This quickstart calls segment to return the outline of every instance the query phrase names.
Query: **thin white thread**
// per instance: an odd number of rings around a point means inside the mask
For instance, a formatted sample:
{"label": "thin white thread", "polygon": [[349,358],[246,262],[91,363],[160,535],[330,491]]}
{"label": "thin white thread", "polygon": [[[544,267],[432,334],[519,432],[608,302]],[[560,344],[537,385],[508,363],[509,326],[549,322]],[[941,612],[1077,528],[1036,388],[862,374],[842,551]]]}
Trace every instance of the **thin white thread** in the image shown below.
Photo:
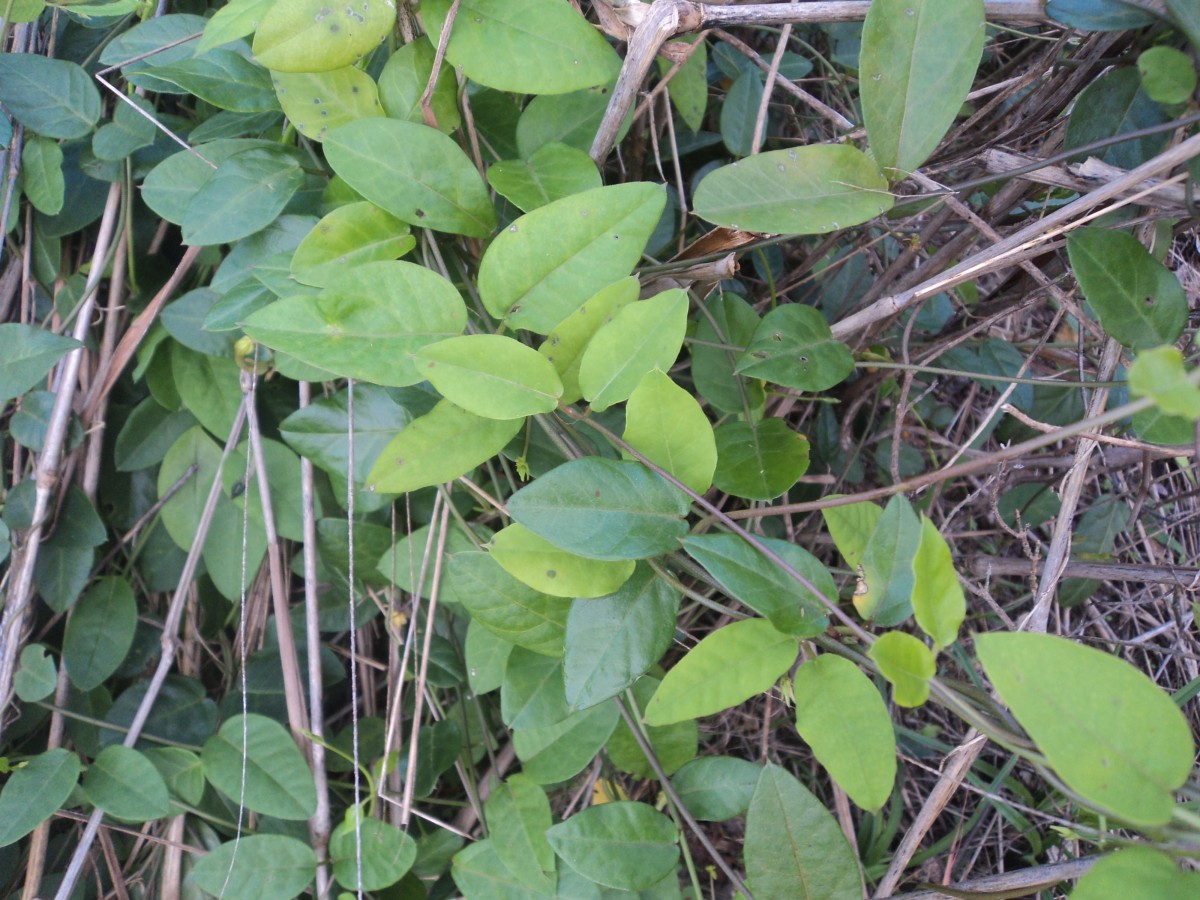
{"label": "thin white thread", "polygon": [[[244,815],[248,764],[248,691],[246,669],[246,626],[248,555],[249,489],[253,459],[253,442],[247,438],[246,464],[243,480],[243,508],[239,592],[238,652],[239,656],[243,746],[241,760],[239,802],[234,841],[234,848],[219,898],[224,897],[234,870],[239,849]],[[249,378],[248,399],[243,400],[253,408],[256,398],[256,377],[250,373]],[[258,345],[254,344],[254,370],[257,370]]]}
{"label": "thin white thread", "polygon": [[358,711],[357,656],[355,614],[354,522],[355,508],[354,380],[347,379],[347,448],[348,452],[347,475],[348,557],[350,664],[352,739],[356,874],[356,895],[359,900],[363,899],[362,819],[359,748]]}

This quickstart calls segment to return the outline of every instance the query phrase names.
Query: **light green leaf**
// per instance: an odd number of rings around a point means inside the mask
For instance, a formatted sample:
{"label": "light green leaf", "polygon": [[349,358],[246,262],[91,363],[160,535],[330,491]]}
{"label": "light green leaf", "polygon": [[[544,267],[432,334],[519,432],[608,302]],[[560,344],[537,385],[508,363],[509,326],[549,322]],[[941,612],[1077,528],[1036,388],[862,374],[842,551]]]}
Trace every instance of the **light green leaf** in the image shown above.
{"label": "light green leaf", "polygon": [[1138,826],[1159,826],[1170,820],[1175,806],[1174,793],[1190,774],[1195,748],[1187,721],[1170,697],[1141,672],[1117,657],[1055,636],[1029,633],[1001,633],[976,636],[976,651],[994,688],[1067,786],[1109,814]]}
{"label": "light green leaf", "polygon": [[228,243],[264,229],[274,221],[304,181],[304,173],[291,153],[275,148],[251,148],[236,153],[225,160],[210,179],[196,193],[187,207],[182,222],[184,242],[193,245],[206,245]]}
{"label": "light green leaf", "polygon": [[65,187],[65,182],[62,171],[63,153],[57,142],[32,134],[25,142],[21,158],[21,169],[24,177],[23,190],[30,203],[40,212],[49,216],[57,215],[63,207]]}
{"label": "light green leaf", "polygon": [[195,48],[196,55],[201,55],[211,49],[252,34],[267,11],[275,4],[276,0],[232,0],[216,11],[204,28],[204,32]]}
{"label": "light green leaf", "polygon": [[634,560],[612,561],[589,559],[562,550],[515,522],[493,535],[490,549],[493,557],[503,568],[516,578],[539,591],[553,596],[571,598],[589,598],[600,597],[617,591],[634,572]]}
{"label": "light green leaf", "polygon": [[1142,52],[1138,57],[1137,64],[1143,91],[1154,101],[1165,104],[1187,103],[1197,86],[1197,73],[1190,57],[1185,53],[1172,47],[1159,45]]}
{"label": "light green leaf", "polygon": [[919,546],[912,562],[913,580],[912,606],[917,623],[933,640],[936,648],[947,647],[955,641],[966,612],[965,596],[954,567],[950,548],[931,520],[922,515]]}
{"label": "light green leaf", "polygon": [[636,278],[629,276],[602,289],[559,323],[548,335],[539,347],[539,352],[553,363],[564,385],[561,403],[572,403],[583,397],[578,380],[580,362],[588,344],[599,328],[611,321],[617,311],[638,299],[639,284]]}
{"label": "light green leaf", "polygon": [[822,315],[814,308],[797,304],[787,304],[776,308],[763,317],[746,349],[739,357],[735,369],[737,373],[803,391],[823,391],[843,381],[854,370],[854,361],[846,345],[832,337],[830,326]]}
{"label": "light green leaf", "polygon": [[351,270],[366,262],[395,260],[412,250],[416,243],[407,224],[371,203],[360,201],[338,207],[322,218],[296,249],[291,261],[291,273],[296,280],[307,285],[326,287]]}
{"label": "light green leaf", "polygon": [[722,491],[744,499],[770,500],[784,493],[807,471],[809,464],[809,443],[806,437],[792,431],[782,419],[768,418],[754,424],[731,420],[718,427],[715,432],[718,460],[713,480],[716,487]]}
{"label": "light green leaf", "polygon": [[561,657],[565,628],[570,602],[536,591],[509,575],[487,552],[457,552],[448,564],[447,574],[455,583],[457,597],[474,621],[499,637],[513,644],[547,656]]}
{"label": "light green leaf", "polygon": [[601,289],[627,275],[639,259],[666,203],[662,186],[639,182],[598,188],[558,200],[518,218],[498,235],[485,252],[479,269],[478,287],[485,307],[493,316],[506,319],[511,326],[546,334]]}
{"label": "light green leaf", "polygon": [[590,807],[547,830],[546,836],[557,855],[580,874],[599,884],[625,891],[639,891],[647,889],[674,871],[679,857],[675,827],[670,819],[647,804],[619,801]]}
{"label": "light green leaf", "polygon": [[261,834],[248,836],[222,844],[199,860],[193,869],[191,877],[195,885],[213,896],[252,897],[262,900],[290,900],[306,890],[314,878],[318,862],[315,852],[304,842],[284,835]]}
{"label": "light green leaf", "polygon": [[883,512],[881,508],[872,502],[864,501],[855,503],[823,508],[821,513],[835,545],[849,568],[853,570],[858,568],[869,545],[869,541],[879,522]]}
{"label": "light green leaf", "polygon": [[489,167],[487,174],[488,181],[494,189],[521,210],[527,212],[567,196],[600,187],[602,182],[596,166],[584,151],[559,143],[548,143],[538,149],[526,160],[506,160]]}
{"label": "light green leaf", "polygon": [[985,35],[984,0],[883,0],[871,4],[863,27],[860,66],[860,86],[864,120],[873,155],[880,166],[900,177],[920,166],[935,149],[965,101],[981,59]]}
{"label": "light green leaf", "polygon": [[77,63],[30,53],[10,53],[0,54],[0,101],[11,116],[31,131],[48,138],[71,139],[86,136],[100,118],[101,104],[98,90],[89,74]]}
{"label": "light green leaf", "polygon": [[112,576],[98,578],[76,604],[72,616],[68,618],[63,647],[63,660],[72,684],[80,690],[92,690],[104,682],[120,667],[133,643],[137,625],[137,606],[131,586],[124,578]]}
{"label": "light green leaf", "polygon": [[272,86],[270,73],[261,66],[255,64],[234,50],[215,49],[201,56],[155,67],[153,71],[154,77],[166,82],[219,108],[235,112],[249,113],[276,110],[279,106]]}
{"label": "light green leaf", "polygon": [[[417,855],[417,845],[414,839],[394,825],[366,816],[356,823],[354,807],[350,807],[342,821],[330,836],[329,851],[334,876],[340,886],[349,891],[360,889],[370,891],[381,890],[395,884],[411,869]],[[360,857],[362,876],[360,884],[358,872]]]}
{"label": "light green leaf", "polygon": [[570,716],[572,712],[565,701],[562,663],[561,659],[543,655],[522,647],[516,647],[510,654],[501,688],[501,719],[513,729],[544,728],[558,724]]}
{"label": "light green leaf", "polygon": [[1078,882],[1071,894],[1072,900],[1111,900],[1122,897],[1153,897],[1157,900],[1190,900],[1200,894],[1200,874],[1182,871],[1176,861],[1163,852],[1148,847],[1131,846],[1099,858],[1092,867]]}
{"label": "light green leaf", "polygon": [[747,878],[757,896],[798,898],[802,900],[857,900],[862,896],[857,858],[833,816],[797,779],[779,766],[768,764],[762,771],[747,813],[744,852]]}
{"label": "light green leaf", "polygon": [[711,756],[697,758],[684,765],[671,779],[673,786],[690,813],[700,821],[722,821],[746,814],[763,768],[747,760],[733,757]]}
{"label": "light green leaf", "polygon": [[383,385],[404,386],[425,380],[408,356],[428,344],[460,334],[467,324],[466,308],[458,291],[447,281],[425,267],[401,261],[380,261],[360,264],[337,277],[316,297],[298,296],[281,299],[250,315],[243,324],[247,335],[273,349],[290,354],[305,363],[345,376]]}
{"label": "light green leaf", "polygon": [[1129,388],[1135,395],[1151,397],[1163,412],[1175,416],[1185,417],[1194,421],[1200,417],[1200,388],[1190,380],[1184,367],[1182,353],[1174,347],[1164,346],[1139,352],[1129,370]]}
{"label": "light green leaf", "polygon": [[[289,733],[276,721],[260,715],[234,716],[224,722],[217,733],[204,744],[202,758],[207,779],[227,797],[236,802],[242,798],[248,809],[281,819],[302,820],[311,816],[316,806],[316,792],[312,776],[302,754]],[[243,799],[243,766],[245,767]]]}
{"label": "light green leaf", "polygon": [[29,643],[21,650],[18,669],[13,677],[13,688],[19,699],[27,703],[37,702],[51,696],[56,688],[58,671],[53,658],[47,655],[47,648],[41,643]]}
{"label": "light green leaf", "polygon": [[717,460],[716,445],[712,427],[699,404],[689,392],[680,387],[667,375],[657,369],[646,374],[629,397],[626,409],[626,424],[623,439],[639,452],[696,492],[702,494],[710,487]]}
{"label": "light green leaf", "polygon": [[544,833],[553,823],[550,803],[543,789],[528,779],[518,775],[496,786],[487,799],[484,811],[490,837],[496,854],[515,878],[536,890],[552,894],[554,890],[555,855]]}
{"label": "light green leaf", "polygon": [[329,4],[322,0],[290,0],[275,4],[264,15],[255,32],[253,51],[259,62],[270,69],[287,72],[306,72],[330,70],[354,64],[383,40],[396,23],[396,8],[394,0],[356,0],[352,3]]}
{"label": "light green leaf", "polygon": [[611,321],[601,326],[584,351],[580,362],[579,381],[583,396],[589,400],[594,410],[601,411],[631,395],[646,374],[669,369],[678,357],[686,331],[688,304],[687,292],[681,289],[672,289],[640,302],[630,304],[618,310]]}
{"label": "light green leaf", "polygon": [[452,878],[464,898],[487,898],[491,900],[553,900],[557,893],[547,888],[535,888],[526,881],[521,879],[499,858],[492,837],[469,844],[454,856],[451,871]]}
{"label": "light green leaf", "polygon": [[605,597],[575,600],[567,617],[564,659],[564,682],[566,699],[575,710],[592,707],[628,688],[657,661],[671,645],[680,598],[678,592],[658,577],[649,566],[642,564],[619,590]]}
{"label": "light green leaf", "polygon": [[477,415],[492,419],[516,419],[557,409],[562,384],[551,362],[532,348],[509,336],[480,333],[451,338],[424,346],[411,354],[416,369],[448,400]]}
{"label": "light green leaf", "polygon": [[[619,58],[603,36],[569,5],[531,0],[462,0],[446,52],[447,59],[475,82],[506,92],[541,94],[562,93],[613,81],[619,68]],[[435,42],[440,37],[451,0],[426,0],[421,9],[424,26]]]}
{"label": "light green leaf", "polygon": [[1069,258],[1080,288],[1108,334],[1126,346],[1138,350],[1175,342],[1186,324],[1188,305],[1186,296],[1175,274],[1154,258],[1138,240],[1127,233],[1096,227],[1085,227],[1072,232],[1067,243]]}
{"label": "light green leaf", "polygon": [[12,772],[0,792],[0,847],[5,847],[23,838],[65,804],[76,785],[81,768],[79,756],[60,747],[42,753],[26,761],[24,765]]}
{"label": "light green leaf", "polygon": [[[431,76],[435,57],[435,50],[429,39],[421,37],[398,48],[391,54],[379,75],[378,92],[383,107],[390,118],[420,123],[424,122],[420,99]],[[461,120],[458,104],[456,80],[450,67],[442,66],[430,103],[440,131],[449,134],[459,127]]]}
{"label": "light green leaf", "polygon": [[194,351],[176,342],[170,348],[170,370],[176,390],[185,408],[213,434],[223,437],[228,435],[242,400],[242,391],[240,381],[241,370],[235,361],[226,357],[212,356]]}
{"label": "light green leaf", "polygon": [[82,783],[84,791],[93,804],[115,818],[133,822],[143,822],[165,817],[171,809],[166,783],[150,760],[136,750],[119,745],[105,747],[88,768]]}
{"label": "light green leaf", "polygon": [[34,326],[22,324],[5,323],[0,325],[0,403],[19,396],[38,384],[58,361],[70,351],[80,346],[78,341],[50,333]]}
{"label": "light green leaf", "polygon": [[302,135],[317,141],[323,141],[328,133],[348,123],[361,119],[384,116],[384,112],[375,82],[368,74],[353,66],[318,72],[273,72],[271,79],[278,102],[290,121]]}
{"label": "light green leaf", "polygon": [[854,606],[861,617],[883,627],[892,627],[906,620],[912,613],[915,600],[915,565],[922,537],[921,524],[909,501],[900,494],[890,499],[871,533],[858,569],[860,580],[853,597]]}
{"label": "light green leaf", "polygon": [[850,661],[829,653],[824,653],[798,668],[794,681],[794,692],[797,730],[812,749],[817,759],[857,805],[866,810],[878,810],[891,793],[896,773],[896,753],[894,732],[887,708],[874,684]]}
{"label": "light green leaf", "polygon": [[571,779],[594,761],[617,725],[619,714],[614,701],[608,701],[583,711],[574,713],[563,721],[547,728],[517,730],[513,734],[513,743],[517,756],[522,762],[523,774],[540,784],[557,784]]}
{"label": "light green leaf", "polygon": [[915,637],[904,632],[892,631],[881,635],[870,647],[869,654],[879,667],[881,673],[893,685],[893,700],[897,705],[909,708],[920,707],[929,697],[929,680],[936,672],[935,657],[927,646]]}
{"label": "light green leaf", "polygon": [[496,217],[486,188],[474,165],[455,141],[440,132],[418,123],[384,118],[369,118],[353,121],[326,135],[324,146],[326,158],[333,170],[361,195],[403,221],[436,230],[473,237],[490,237]]}
{"label": "light green leaf", "polygon": [[513,519],[560,548],[588,558],[612,560],[638,559],[673,551],[688,528],[683,518],[688,508],[687,498],[639,463],[587,457],[560,465],[511,496],[507,507]]}
{"label": "light green leaf", "polygon": [[836,602],[837,590],[831,574],[812,554],[791,542],[769,538],[759,538],[760,542],[818,588],[826,600],[817,597],[739,536],[732,534],[691,535],[682,541],[685,551],[704,566],[727,593],[768,619],[779,631],[799,637],[811,637],[821,633],[828,625],[827,604]]}
{"label": "light green leaf", "polygon": [[892,208],[893,200],[885,180],[873,161],[850,145],[813,145],[762,153],[716,169],[702,180],[694,195],[695,213],[708,221],[736,230],[790,234],[819,234],[861,224]]}
{"label": "light green leaf", "polygon": [[521,430],[523,419],[499,420],[480,417],[443,400],[428,413],[415,419],[390,441],[367,476],[368,489],[388,493],[404,493],[450,481],[468,473],[498,453]]}
{"label": "light green leaf", "polygon": [[667,674],[658,690],[646,707],[644,718],[647,725],[662,725],[721,712],[771,688],[777,680],[795,661],[798,648],[796,637],[777,631],[770,622],[762,619],[745,619],[725,626],[711,633],[685,655]]}

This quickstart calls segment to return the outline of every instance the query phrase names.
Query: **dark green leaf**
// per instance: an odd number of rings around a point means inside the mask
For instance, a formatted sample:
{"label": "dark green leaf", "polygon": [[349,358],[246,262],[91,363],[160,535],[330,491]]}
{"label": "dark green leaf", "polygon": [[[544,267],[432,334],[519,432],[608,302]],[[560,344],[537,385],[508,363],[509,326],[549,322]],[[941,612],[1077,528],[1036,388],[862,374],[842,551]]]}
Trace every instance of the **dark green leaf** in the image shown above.
{"label": "dark green leaf", "polygon": [[19,396],[38,384],[56,363],[71,350],[81,346],[73,339],[59,336],[30,325],[9,323],[0,325],[0,402]]}
{"label": "dark green leaf", "polygon": [[282,835],[263,834],[248,836],[222,844],[199,860],[192,871],[191,877],[197,886],[214,896],[254,897],[258,900],[290,900],[305,890],[313,880],[318,863],[315,852],[304,842]]}
{"label": "dark green leaf", "polygon": [[691,814],[701,821],[724,821],[744,814],[749,807],[762,770],[760,766],[746,760],[732,757],[715,756],[698,758],[684,765],[671,779],[674,788]]}
{"label": "dark green leaf", "polygon": [[108,814],[125,821],[144,822],[165,817],[171,808],[166,783],[150,760],[136,750],[117,745],[105,748],[89,767],[81,784],[89,800]]}
{"label": "dark green leaf", "polygon": [[202,756],[206,777],[219,790],[235,802],[243,800],[248,809],[278,818],[290,820],[304,819],[312,815],[316,804],[316,793],[311,773],[298,747],[283,726],[271,719],[253,714],[231,718],[224,723],[217,734],[205,742]]}
{"label": "dark green leaf", "polygon": [[[330,837],[329,850],[334,876],[340,886],[348,890],[382,890],[398,882],[411,868],[417,854],[417,845],[413,838],[394,825],[372,818],[363,818],[356,824],[353,806]],[[360,884],[358,872],[360,857],[362,875]]]}
{"label": "dark green leaf", "polygon": [[72,683],[81,690],[87,691],[99,686],[120,667],[132,645],[137,623],[137,605],[131,586],[124,579],[113,576],[105,576],[98,579],[78,601],[72,615],[68,620],[63,644],[63,660]]}
{"label": "dark green leaf", "polygon": [[753,425],[747,422],[728,421],[715,430],[718,460],[713,480],[716,487],[735,496],[757,500],[774,499],[792,487],[807,470],[809,463],[809,442],[804,436],[792,431],[781,418],[767,418]]}
{"label": "dark green leaf", "polygon": [[227,243],[257,232],[273,222],[304,181],[304,174],[293,155],[281,149],[251,148],[234,154],[221,163],[215,174],[196,193],[188,205],[181,222],[185,242],[194,245],[203,245]]}
{"label": "dark green leaf", "polygon": [[78,755],[57,747],[35,756],[11,774],[0,793],[0,847],[5,847],[18,841],[47,819],[66,802],[76,785],[81,767]]}
{"label": "dark green leaf", "polygon": [[88,73],[76,63],[29,53],[0,53],[0,101],[14,118],[29,129],[48,138],[65,139],[79,138],[88,134],[99,119],[101,112],[99,92]]}
{"label": "dark green leaf", "polygon": [[745,351],[739,356],[735,369],[738,374],[759,378],[787,387],[805,391],[822,391],[840,383],[853,371],[854,361],[846,345],[832,337],[830,327],[822,315],[814,308],[795,304],[787,304],[772,310],[759,323]]}
{"label": "dark green leaf", "polygon": [[57,668],[52,657],[48,656],[45,645],[38,643],[30,643],[21,650],[19,668],[13,677],[13,688],[19,699],[27,703],[32,703],[45,699],[54,693],[57,682]]}
{"label": "dark green leaf", "polygon": [[214,49],[201,56],[155,67],[153,73],[156,78],[169,82],[186,92],[222,109],[238,112],[261,112],[277,109],[278,105],[269,72],[233,50]]}
{"label": "dark green leaf", "polygon": [[619,890],[634,891],[645,890],[670,874],[676,867],[679,855],[674,824],[664,815],[646,804],[623,801],[590,807],[547,830],[546,836],[557,855],[578,872],[593,881]]}

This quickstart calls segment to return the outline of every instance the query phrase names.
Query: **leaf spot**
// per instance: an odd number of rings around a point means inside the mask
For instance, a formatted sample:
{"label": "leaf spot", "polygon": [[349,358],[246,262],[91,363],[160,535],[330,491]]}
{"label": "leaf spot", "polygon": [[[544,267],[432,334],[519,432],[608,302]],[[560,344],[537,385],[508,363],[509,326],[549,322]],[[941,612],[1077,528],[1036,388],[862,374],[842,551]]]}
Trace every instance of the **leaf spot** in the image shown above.
{"label": "leaf spot", "polygon": [[518,229],[516,224],[511,224],[508,230],[512,233],[517,233]]}
{"label": "leaf spot", "polygon": [[551,579],[556,578],[557,574],[556,570],[551,569],[546,571],[546,576]]}
{"label": "leaf spot", "polygon": [[422,219],[426,217],[426,212],[419,208],[414,211],[415,216],[419,219]]}

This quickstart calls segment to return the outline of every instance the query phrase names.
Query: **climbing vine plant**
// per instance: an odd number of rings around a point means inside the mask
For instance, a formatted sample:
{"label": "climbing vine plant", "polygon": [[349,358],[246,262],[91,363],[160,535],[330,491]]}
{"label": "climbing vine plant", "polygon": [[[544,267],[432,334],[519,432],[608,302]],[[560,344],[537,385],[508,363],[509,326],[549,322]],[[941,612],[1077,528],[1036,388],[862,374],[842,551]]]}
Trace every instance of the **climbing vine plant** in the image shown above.
{"label": "climbing vine plant", "polygon": [[[1200,401],[1190,364],[1189,295],[1166,248],[1187,231],[1200,19],[1188,3],[894,0],[814,6],[546,0],[264,0],[78,3],[8,0],[3,11],[0,395],[5,415],[0,660],[0,884],[29,897],[139,890],[142,896],[617,897],[711,896],[854,898],[916,880],[917,845],[960,783],[1022,835],[1031,868],[1071,842],[1082,865],[1049,871],[1035,888],[1079,877],[1078,897],[1156,885],[1189,896],[1198,878],[1175,861],[1199,857],[1189,705],[1199,680],[1170,695],[1121,655],[1053,633],[1048,615],[1090,600],[1099,582],[1064,576],[1072,535],[1079,558],[1103,562],[1130,521],[1111,496],[1080,514],[1070,484],[1108,425],[1145,450],[1191,441]],[[963,187],[962,125],[1039,88],[1010,47],[1055,43],[1085,79],[1049,113],[1079,157],[1104,154],[1103,178],[1029,159]],[[931,486],[966,506],[982,493],[962,484],[1080,435],[1074,467],[1058,496],[1021,483],[990,506],[1015,545],[1046,544],[1047,564],[1033,590],[975,586]],[[1079,336],[1086,365],[1035,368],[982,298],[1019,264],[1053,305],[1052,332]],[[946,449],[911,437],[957,421],[930,381],[937,373],[1003,396]],[[909,340],[977,319],[937,364],[911,365]],[[902,794],[930,755],[952,751],[941,780],[913,809]],[[941,233],[947,210],[987,237],[980,250]],[[1070,286],[1032,265],[1036,250],[1067,262]],[[1026,196],[1019,176],[1054,169],[1062,178]],[[1004,235],[974,211],[1003,196]],[[937,734],[948,723],[967,731],[958,749]],[[1115,69],[1093,65],[1097,46],[1120,57]]]}

